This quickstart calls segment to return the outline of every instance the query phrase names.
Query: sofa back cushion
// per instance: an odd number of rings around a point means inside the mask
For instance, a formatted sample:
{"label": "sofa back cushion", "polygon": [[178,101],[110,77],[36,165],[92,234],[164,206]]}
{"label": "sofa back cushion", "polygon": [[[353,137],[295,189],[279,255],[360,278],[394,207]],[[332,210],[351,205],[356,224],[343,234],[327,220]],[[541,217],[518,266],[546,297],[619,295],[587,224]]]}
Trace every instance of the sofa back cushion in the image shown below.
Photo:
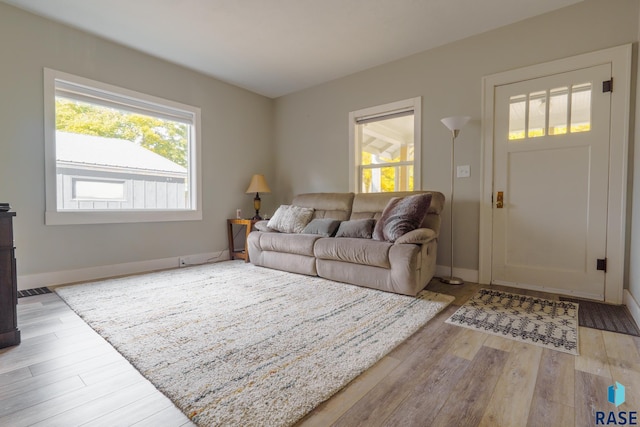
{"label": "sofa back cushion", "polygon": [[378,220],[390,200],[395,197],[403,197],[413,195],[420,193],[431,193],[432,197],[430,205],[421,227],[432,229],[437,234],[439,234],[441,220],[440,217],[444,204],[445,199],[444,194],[434,191],[411,191],[409,192],[362,193],[355,195],[350,219],[357,219],[372,218]]}
{"label": "sofa back cushion", "polygon": [[312,219],[321,218],[328,218],[343,221],[348,220],[351,215],[351,211],[354,198],[354,193],[310,193],[296,195],[291,203],[292,205],[314,209],[314,211]]}

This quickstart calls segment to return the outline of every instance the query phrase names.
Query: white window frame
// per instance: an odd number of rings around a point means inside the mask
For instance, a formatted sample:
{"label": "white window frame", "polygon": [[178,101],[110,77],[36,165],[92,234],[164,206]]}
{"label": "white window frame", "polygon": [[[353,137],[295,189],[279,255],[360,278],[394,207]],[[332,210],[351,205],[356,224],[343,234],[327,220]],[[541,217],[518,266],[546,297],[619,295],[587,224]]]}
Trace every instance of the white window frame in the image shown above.
{"label": "white window frame", "polygon": [[366,118],[383,117],[390,114],[403,112],[412,110],[414,115],[414,137],[413,186],[414,190],[422,190],[421,169],[421,150],[422,140],[421,127],[422,119],[421,112],[422,96],[403,100],[353,111],[349,113],[349,188],[351,192],[358,193],[362,192],[360,180],[361,151],[356,142],[356,131],[357,121]]}
{"label": "white window frame", "polygon": [[[199,108],[107,84],[55,70],[44,68],[44,131],[45,153],[45,189],[46,199],[45,224],[50,225],[117,223],[202,220],[201,149],[201,137],[200,124],[201,112]],[[56,89],[56,81],[64,82],[109,94],[113,94],[121,99],[131,100],[133,106],[137,100],[145,104],[155,105],[160,113],[164,107],[167,111],[176,110],[189,113],[192,120],[192,137],[189,155],[190,208],[176,210],[164,209],[154,210],[150,209],[140,210],[57,210],[56,155],[55,103]]]}

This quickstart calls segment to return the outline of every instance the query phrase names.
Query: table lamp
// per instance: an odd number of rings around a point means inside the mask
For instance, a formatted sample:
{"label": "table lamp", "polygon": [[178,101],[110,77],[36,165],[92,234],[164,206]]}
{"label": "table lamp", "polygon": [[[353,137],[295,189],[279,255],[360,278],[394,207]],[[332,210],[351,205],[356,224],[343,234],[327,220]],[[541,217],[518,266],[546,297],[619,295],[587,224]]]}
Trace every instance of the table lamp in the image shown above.
{"label": "table lamp", "polygon": [[250,184],[246,191],[246,194],[255,193],[254,202],[255,216],[251,219],[256,220],[263,220],[259,213],[261,205],[261,201],[259,193],[270,193],[271,191],[263,175],[261,174],[253,174]]}

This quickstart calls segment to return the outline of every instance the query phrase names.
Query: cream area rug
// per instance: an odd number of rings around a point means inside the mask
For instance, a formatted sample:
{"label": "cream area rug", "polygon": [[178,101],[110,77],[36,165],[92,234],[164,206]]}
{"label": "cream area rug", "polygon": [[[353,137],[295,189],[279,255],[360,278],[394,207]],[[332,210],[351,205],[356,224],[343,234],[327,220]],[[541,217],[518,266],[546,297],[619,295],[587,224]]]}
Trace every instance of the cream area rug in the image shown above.
{"label": "cream area rug", "polygon": [[448,323],[560,351],[572,354],[578,355],[578,303],[550,300],[486,289],[481,289],[445,322]]}
{"label": "cream area rug", "polygon": [[343,387],[413,333],[452,301],[453,297],[424,291],[416,298],[258,267],[237,260],[220,263],[58,288],[56,292],[95,330],[106,339],[147,378],[197,424],[203,426],[284,426],[292,424]]}

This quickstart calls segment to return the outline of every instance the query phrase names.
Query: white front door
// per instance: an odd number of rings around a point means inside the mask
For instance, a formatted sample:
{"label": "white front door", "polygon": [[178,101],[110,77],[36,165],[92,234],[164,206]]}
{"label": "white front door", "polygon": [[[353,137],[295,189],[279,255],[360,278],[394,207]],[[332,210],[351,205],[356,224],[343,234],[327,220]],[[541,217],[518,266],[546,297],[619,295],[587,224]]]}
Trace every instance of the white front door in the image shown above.
{"label": "white front door", "polygon": [[494,131],[494,193],[492,253],[492,283],[580,296],[604,300],[605,276],[597,259],[606,259],[611,93],[603,90],[603,82],[611,80],[611,63],[500,86],[495,88]]}

